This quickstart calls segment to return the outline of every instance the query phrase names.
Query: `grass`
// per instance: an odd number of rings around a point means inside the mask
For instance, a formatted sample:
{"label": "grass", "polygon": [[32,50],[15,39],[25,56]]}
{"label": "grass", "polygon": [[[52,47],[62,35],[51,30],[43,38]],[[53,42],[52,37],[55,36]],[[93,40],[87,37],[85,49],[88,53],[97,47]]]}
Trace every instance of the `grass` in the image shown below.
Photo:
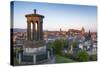
{"label": "grass", "polygon": [[59,55],[56,55],[56,59],[55,57],[56,63],[70,63],[71,61],[71,63],[76,61],[73,60]]}

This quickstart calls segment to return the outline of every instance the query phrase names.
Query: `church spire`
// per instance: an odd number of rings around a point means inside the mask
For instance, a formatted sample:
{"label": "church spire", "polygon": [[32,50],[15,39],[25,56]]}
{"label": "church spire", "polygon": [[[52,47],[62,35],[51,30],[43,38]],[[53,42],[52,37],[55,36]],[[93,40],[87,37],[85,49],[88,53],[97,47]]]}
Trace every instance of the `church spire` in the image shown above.
{"label": "church spire", "polygon": [[83,28],[82,26],[81,31],[85,31],[84,26]]}
{"label": "church spire", "polygon": [[84,27],[82,27],[81,30],[82,35],[84,35],[85,31]]}

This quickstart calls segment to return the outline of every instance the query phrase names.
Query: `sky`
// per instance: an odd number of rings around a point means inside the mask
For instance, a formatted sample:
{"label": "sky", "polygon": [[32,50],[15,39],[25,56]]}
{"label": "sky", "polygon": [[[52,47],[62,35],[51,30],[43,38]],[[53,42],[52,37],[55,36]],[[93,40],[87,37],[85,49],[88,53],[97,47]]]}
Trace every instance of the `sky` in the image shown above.
{"label": "sky", "polygon": [[58,30],[56,31],[60,30],[60,28],[65,31],[67,31],[69,29],[79,29],[79,30],[83,27],[84,27],[86,31],[90,31],[88,30],[95,32],[93,31],[97,31],[97,7],[95,6],[78,5],[66,4],[61,4],[47,3],[31,2],[27,2],[15,1],[13,7],[12,5],[11,9],[14,8],[12,13],[14,14],[13,18],[14,22],[13,23],[14,28],[23,28],[21,29],[27,28],[27,20],[25,16],[26,14],[30,14],[34,13],[34,9],[37,9],[37,14],[40,14],[45,16],[45,18],[43,20],[43,30]]}

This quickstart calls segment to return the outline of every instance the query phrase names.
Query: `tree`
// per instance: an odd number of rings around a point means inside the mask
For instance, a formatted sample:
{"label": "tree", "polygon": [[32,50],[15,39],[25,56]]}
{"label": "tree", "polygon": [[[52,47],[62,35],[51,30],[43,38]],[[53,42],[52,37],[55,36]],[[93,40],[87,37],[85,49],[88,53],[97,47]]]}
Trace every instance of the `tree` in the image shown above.
{"label": "tree", "polygon": [[52,47],[53,47],[54,51],[54,53],[58,54],[62,54],[62,51],[64,47],[66,41],[62,39],[59,39],[55,40]]}
{"label": "tree", "polygon": [[79,50],[77,54],[76,59],[79,61],[83,61],[81,62],[88,61],[89,60],[89,56],[87,52],[83,50]]}
{"label": "tree", "polygon": [[47,45],[47,49],[51,49],[53,45],[53,42],[48,42]]}
{"label": "tree", "polygon": [[64,47],[67,48],[69,47],[69,43],[68,39],[62,41],[64,42]]}
{"label": "tree", "polygon": [[77,40],[73,42],[72,41],[73,48],[77,48],[79,44],[79,41]]}

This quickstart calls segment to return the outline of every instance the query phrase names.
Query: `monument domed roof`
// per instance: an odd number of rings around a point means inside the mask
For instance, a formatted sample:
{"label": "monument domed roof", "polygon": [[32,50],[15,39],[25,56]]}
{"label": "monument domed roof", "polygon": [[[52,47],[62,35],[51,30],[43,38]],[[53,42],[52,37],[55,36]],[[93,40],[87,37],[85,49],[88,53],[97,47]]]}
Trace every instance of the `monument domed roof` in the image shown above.
{"label": "monument domed roof", "polygon": [[30,14],[27,14],[24,16],[29,17],[40,17],[44,18],[44,16],[36,13],[36,9],[34,9],[34,13]]}

